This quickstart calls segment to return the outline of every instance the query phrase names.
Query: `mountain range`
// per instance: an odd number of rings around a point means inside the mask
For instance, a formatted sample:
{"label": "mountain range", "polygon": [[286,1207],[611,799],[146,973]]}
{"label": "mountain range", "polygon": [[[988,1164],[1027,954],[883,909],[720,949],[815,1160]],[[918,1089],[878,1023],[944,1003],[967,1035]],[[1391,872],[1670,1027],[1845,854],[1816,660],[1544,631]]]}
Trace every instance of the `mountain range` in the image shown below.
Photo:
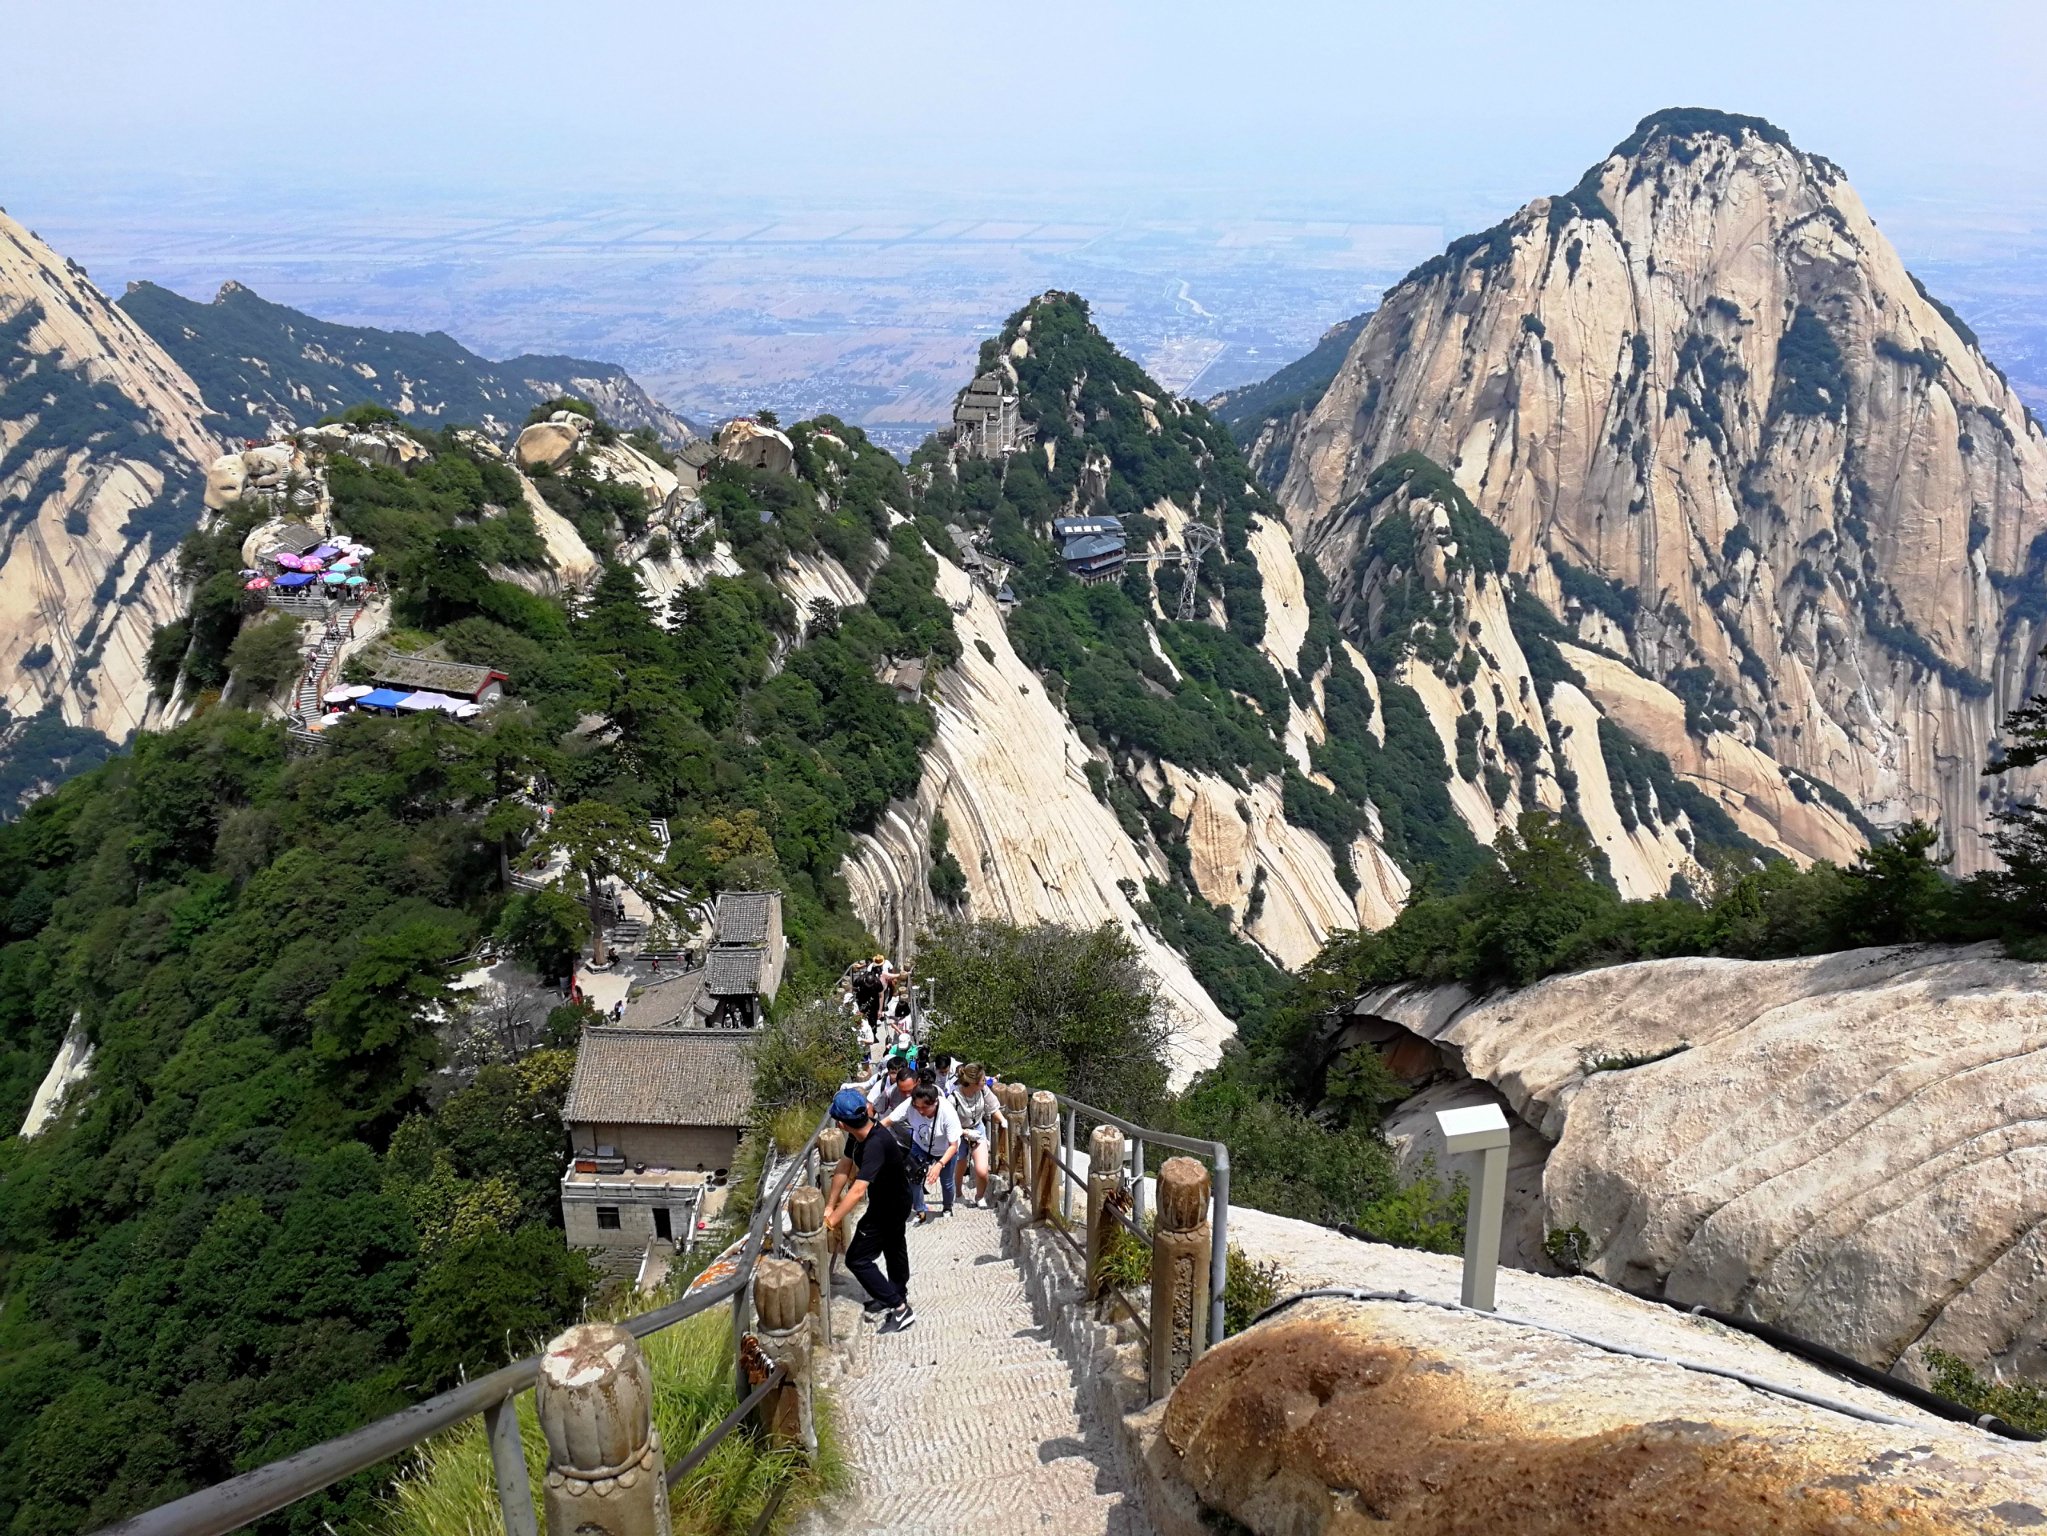
{"label": "mountain range", "polygon": [[[0,216],[0,692],[7,706],[0,856],[0,1115],[30,1131],[0,1145],[0,1528],[76,1532],[310,1445],[483,1370],[581,1310],[591,1277],[556,1225],[572,1055],[464,1027],[456,980],[489,940],[519,979],[577,975],[613,869],[634,873],[649,947],[670,956],[723,892],[779,891],[787,948],[757,1110],[836,1086],[849,1039],[829,1000],[876,944],[911,964],[1007,931],[952,919],[1062,924],[1055,996],[973,1050],[1040,1085],[1084,1059],[1132,1120],[1228,1141],[1237,1202],[1448,1250],[1463,1219],[1437,1168],[1395,1173],[1388,1104],[1418,1133],[1443,1103],[1505,1102],[1529,1137],[1565,1134],[1512,1229],[1526,1260],[1677,1280],[1700,1254],[1722,1298],[1762,1277],[1815,1303],[1764,1307],[1886,1366],[1922,1336],[2037,1372],[2033,1186],[2022,1080],[2036,964],[1956,951],[1929,965],[1915,923],[1958,891],[1890,829],[1937,819],[1959,869],[1986,861],[1993,740],[2036,681],[2047,443],[1962,323],[1913,282],[1834,166],[1756,118],[1655,113],[1571,189],[1452,244],[1287,370],[1210,408],[1167,391],[1105,337],[1080,294],[1039,293],[985,340],[948,432],[901,462],[839,418],[734,420],[696,444],[616,370],[566,360],[491,364],[441,339],[328,326],[231,288],[204,306],[147,288],[111,304],[76,266]],[[311,596],[284,542],[348,545],[359,596]],[[300,1508],[304,1528],[367,1528],[379,1489],[365,1477]],[[624,1002],[658,1009],[678,975],[627,962]],[[389,681],[410,693],[329,715],[329,689]],[[1763,994],[1786,990],[1838,1000],[1788,1016]],[[1603,969],[1626,945],[1687,960]],[[542,1026],[564,1044],[588,1022],[570,1007]],[[1094,1005],[1113,991],[1144,1017],[1126,1027]],[[1846,902],[1892,937],[1831,923]],[[2018,928],[2038,945],[2038,874]],[[940,1028],[981,1025],[944,996]]]}
{"label": "mountain range", "polygon": [[262,438],[271,428],[291,429],[368,400],[424,427],[465,423],[499,436],[518,429],[531,406],[562,395],[586,399],[623,430],[645,429],[678,448],[695,433],[684,420],[654,399],[617,365],[564,357],[524,355],[492,363],[441,332],[419,334],[329,323],[267,300],[232,280],[204,305],[148,281],[131,284],[118,303],[194,380],[225,435]]}
{"label": "mountain range", "polygon": [[[967,541],[940,560],[970,646],[933,684],[938,726],[920,793],[867,832],[847,871],[866,921],[902,949],[939,907],[924,877],[942,820],[978,911],[1118,924],[1147,935],[1206,1059],[1246,1003],[1202,946],[1297,967],[1336,930],[1388,923],[1416,878],[1457,879],[1530,807],[1581,820],[1625,896],[1700,889],[1724,858],[1848,859],[1873,832],[1919,816],[1941,823],[1960,869],[1980,867],[1992,798],[1979,774],[2002,714],[2031,688],[2042,560],[2043,438],[1960,320],[1916,286],[1835,167],[1759,120],[1686,109],[1653,115],[1573,187],[1449,247],[1275,378],[1204,407],[1174,398],[1108,345],[1075,295],[1048,294],[1019,311],[983,351],[1037,441],[999,463],[922,449],[912,468],[925,513]],[[580,391],[619,425],[687,432],[615,369],[548,358],[489,364],[448,340],[325,325],[230,285],[206,306],[145,285],[109,306],[79,273],[10,224],[6,338],[16,379],[91,379],[139,423],[118,433],[82,431],[20,383],[0,486],[13,518],[0,588],[0,683],[16,722],[57,719],[115,740],[158,715],[144,675],[150,637],[178,605],[169,546],[199,518],[197,491],[223,423],[270,430],[363,396],[432,424],[470,417],[502,432],[530,400]],[[1062,588],[1047,535],[1052,515],[1118,514],[1137,561],[1113,588]],[[1215,529],[1192,625],[1171,617],[1186,570],[1173,559],[1191,521]],[[788,574],[797,599],[857,597],[861,584],[830,554]],[[1004,615],[967,578],[968,553],[1014,572],[1023,601]],[[119,487],[118,511],[78,510],[79,487]],[[687,578],[643,560],[656,591]]]}

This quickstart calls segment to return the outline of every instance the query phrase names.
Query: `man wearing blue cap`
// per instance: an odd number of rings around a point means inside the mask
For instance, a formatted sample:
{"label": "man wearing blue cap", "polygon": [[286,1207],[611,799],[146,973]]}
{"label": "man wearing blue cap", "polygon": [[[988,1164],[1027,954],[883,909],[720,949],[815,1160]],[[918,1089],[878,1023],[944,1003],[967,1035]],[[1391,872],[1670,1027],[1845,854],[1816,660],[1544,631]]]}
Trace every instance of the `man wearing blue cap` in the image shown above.
{"label": "man wearing blue cap", "polygon": [[[910,1270],[905,1229],[912,1209],[905,1144],[873,1117],[866,1097],[856,1088],[841,1088],[832,1101],[831,1115],[848,1133],[849,1145],[832,1178],[825,1217],[827,1226],[836,1229],[864,1197],[868,1206],[846,1250],[847,1267],[870,1295],[867,1311],[885,1314],[880,1332],[899,1333],[913,1326],[916,1318],[906,1296]],[[876,1257],[886,1262],[885,1278]]]}

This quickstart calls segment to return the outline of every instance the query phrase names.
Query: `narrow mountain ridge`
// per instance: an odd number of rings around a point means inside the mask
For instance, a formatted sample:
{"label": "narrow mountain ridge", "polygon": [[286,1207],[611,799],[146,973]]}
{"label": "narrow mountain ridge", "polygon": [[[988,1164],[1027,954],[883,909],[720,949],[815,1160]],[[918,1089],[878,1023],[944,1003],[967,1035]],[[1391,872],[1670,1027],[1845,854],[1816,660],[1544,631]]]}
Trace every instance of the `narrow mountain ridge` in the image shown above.
{"label": "narrow mountain ridge", "polygon": [[501,437],[517,430],[531,406],[562,395],[585,399],[621,430],[645,429],[678,448],[695,434],[687,422],[654,399],[617,365],[559,356],[524,355],[496,363],[482,357],[441,332],[422,334],[332,323],[264,299],[232,280],[208,303],[197,302],[151,282],[130,284],[119,305],[190,373],[227,434],[257,438],[302,426],[368,399],[421,426],[468,425]]}
{"label": "narrow mountain ridge", "polygon": [[1710,758],[1714,730],[1768,755],[1799,806],[1853,806],[1883,827],[1919,817],[1940,822],[1960,872],[1980,866],[1993,792],[1980,773],[2002,714],[2033,687],[2047,572],[2047,440],[1962,322],[1912,279],[1839,170],[1761,120],[1690,108],[1653,114],[1564,196],[1535,200],[1495,228],[1457,240],[1387,294],[1314,409],[1266,447],[1289,523],[1344,600],[1359,589],[1371,476],[1402,453],[1426,454],[1507,538],[1507,564],[1556,619],[1681,699],[1693,747],[1670,755]]}
{"label": "narrow mountain ridge", "polygon": [[[1862,839],[1846,816],[1799,799],[1766,759],[1723,730],[1671,737],[1660,701],[1675,697],[1553,616],[1508,569],[1508,541],[1444,470],[1419,454],[1382,467],[1359,500],[1351,575],[1339,584],[1298,554],[1286,524],[1216,416],[1161,389],[1098,332],[1079,297],[1054,291],[1031,301],[983,348],[982,373],[961,404],[1014,398],[1017,441],[992,455],[966,434],[925,444],[911,464],[921,526],[946,526],[940,583],[965,640],[960,661],[924,683],[937,726],[919,790],[856,842],[847,873],[862,918],[898,950],[948,907],[1021,921],[1115,922],[1146,948],[1183,1013],[1183,1063],[1202,1064],[1238,1026],[1256,1031],[1278,967],[1304,966],[1335,932],[1390,924],[1420,878],[1451,887],[1491,858],[1487,846],[1529,810],[1568,815],[1588,827],[1616,889],[1636,898],[1703,886],[1719,859],[1849,857]],[[1122,567],[1094,573],[1062,555],[1060,518],[1120,528]],[[943,856],[961,866],[959,890],[932,876]],[[1184,556],[1203,528],[1211,545],[1191,567]]]}

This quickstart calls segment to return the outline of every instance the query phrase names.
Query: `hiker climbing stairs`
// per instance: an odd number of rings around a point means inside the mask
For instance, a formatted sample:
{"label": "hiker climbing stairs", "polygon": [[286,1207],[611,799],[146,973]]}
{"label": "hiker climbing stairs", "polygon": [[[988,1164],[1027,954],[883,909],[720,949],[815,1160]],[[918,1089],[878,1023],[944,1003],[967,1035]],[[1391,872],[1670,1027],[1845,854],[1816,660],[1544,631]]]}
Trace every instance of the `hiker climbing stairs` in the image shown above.
{"label": "hiker climbing stairs", "polygon": [[841,1269],[834,1295],[834,1325],[849,1343],[847,1372],[833,1392],[839,1444],[852,1478],[848,1492],[807,1513],[795,1529],[802,1535],[950,1536],[979,1531],[1072,1533],[1076,1536],[1141,1536],[1147,1527],[1136,1504],[1126,1494],[1101,1432],[1083,1419],[1070,1369],[1033,1312],[1018,1265],[1003,1255],[997,1216],[989,1210],[962,1209],[908,1233],[916,1325],[902,1334],[876,1335],[877,1320],[860,1314],[864,1292]]}

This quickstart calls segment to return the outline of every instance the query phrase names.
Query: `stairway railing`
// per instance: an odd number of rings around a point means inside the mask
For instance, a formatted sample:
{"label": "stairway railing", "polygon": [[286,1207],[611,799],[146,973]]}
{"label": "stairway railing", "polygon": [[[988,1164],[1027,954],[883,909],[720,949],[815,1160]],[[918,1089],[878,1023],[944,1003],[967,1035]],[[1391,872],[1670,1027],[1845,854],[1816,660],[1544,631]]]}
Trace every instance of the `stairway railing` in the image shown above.
{"label": "stairway railing", "polygon": [[[492,1449],[497,1491],[507,1536],[537,1536],[538,1530],[520,1439],[516,1398],[537,1385],[541,1357],[535,1354],[346,1434],[103,1528],[99,1536],[223,1536],[410,1449],[472,1417],[483,1416]],[[718,1266],[728,1271],[664,1306],[621,1323],[635,1338],[645,1338],[730,1301],[733,1306],[735,1343],[748,1329],[753,1273],[779,1228],[784,1204],[800,1177],[815,1180],[814,1154],[829,1120],[821,1120],[803,1149],[785,1162],[757,1205],[740,1248]],[[698,1443],[700,1449],[729,1433],[742,1417],[735,1413]]]}
{"label": "stairway railing", "polygon": [[1116,1128],[1128,1139],[1128,1179],[1135,1221],[1122,1223],[1142,1239],[1141,1223],[1145,1212],[1145,1159],[1147,1146],[1167,1147],[1207,1161],[1212,1171],[1209,1323],[1207,1339],[1210,1344],[1221,1341],[1224,1331],[1230,1185],[1229,1148],[1221,1142],[1189,1137],[1138,1124],[1062,1093],[1051,1093],[1061,1112],[1063,1155],[1052,1159],[1061,1175],[1059,1204],[1063,1215],[1071,1217],[1073,1191],[1077,1187],[1086,1199],[1087,1178],[1076,1170],[1080,1122]]}

